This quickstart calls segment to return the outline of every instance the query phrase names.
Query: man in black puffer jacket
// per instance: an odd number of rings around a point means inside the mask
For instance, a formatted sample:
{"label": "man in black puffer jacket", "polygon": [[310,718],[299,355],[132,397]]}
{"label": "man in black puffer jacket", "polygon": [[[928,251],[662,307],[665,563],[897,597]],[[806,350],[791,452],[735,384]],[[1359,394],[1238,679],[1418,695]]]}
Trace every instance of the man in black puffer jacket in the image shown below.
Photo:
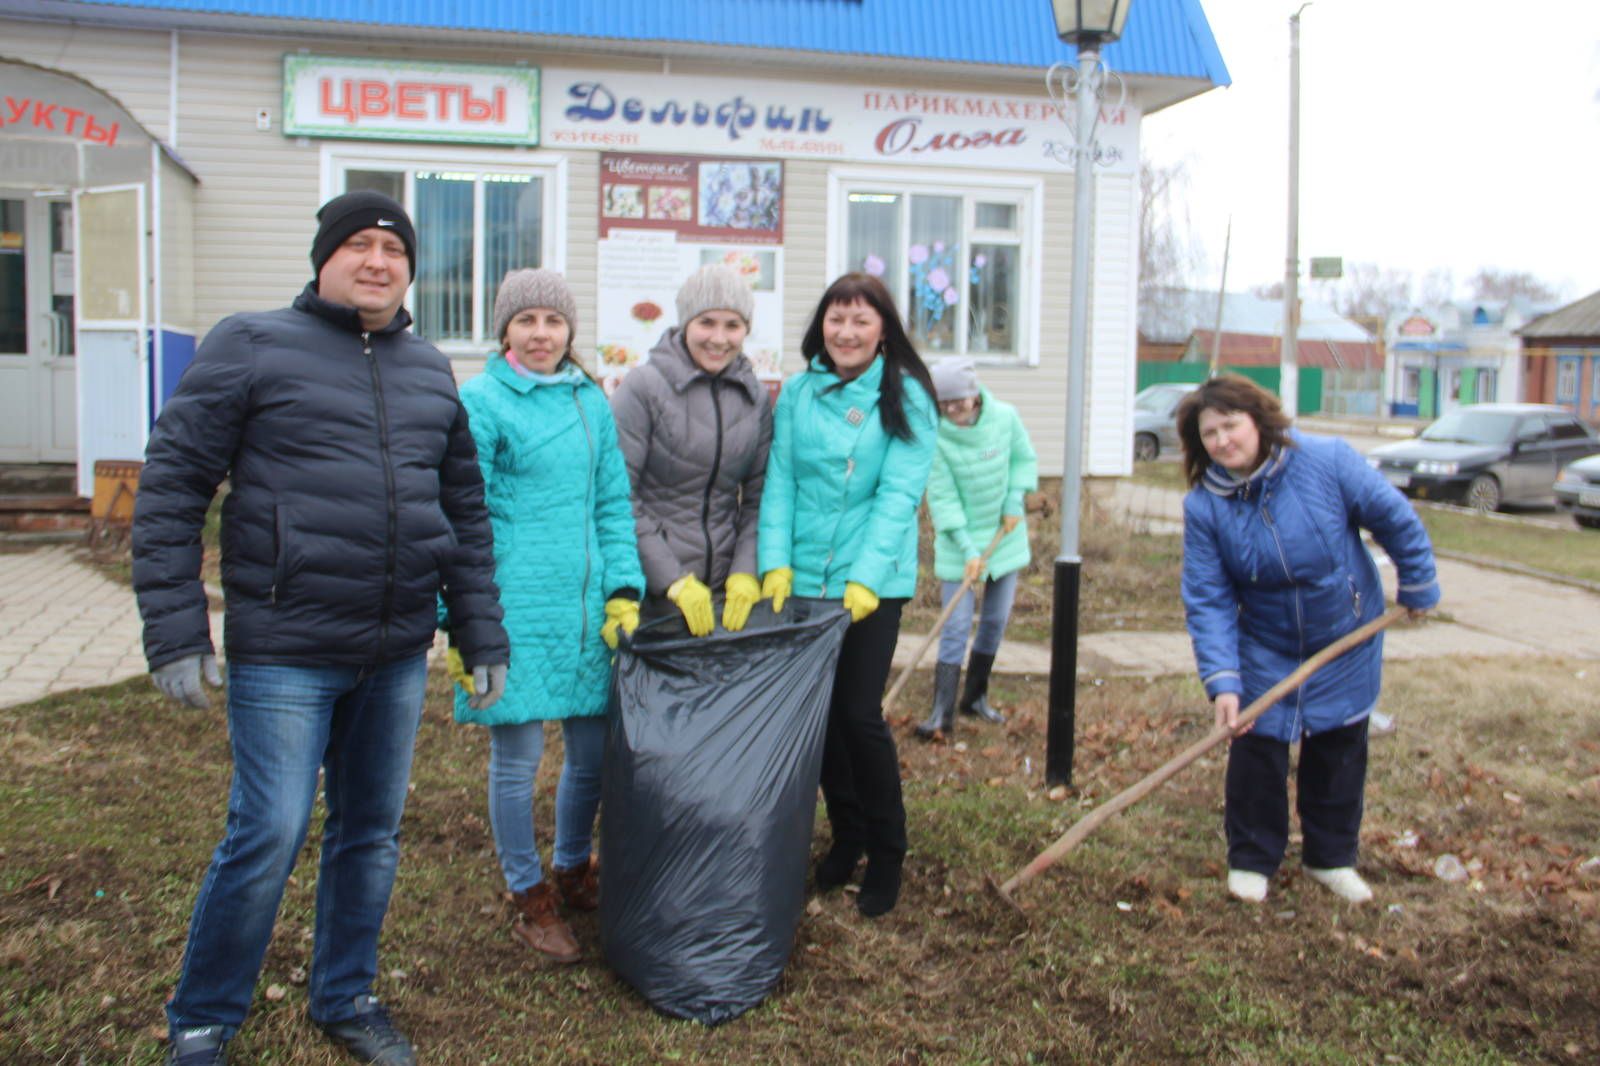
{"label": "man in black puffer jacket", "polygon": [[198,895],[179,983],[168,1009],[174,1063],[218,1063],[246,1014],[286,881],[305,836],[321,768],[327,813],[318,883],[316,936],[308,987],[310,1019],[362,1061],[406,1064],[415,1056],[372,993],[378,940],[398,861],[398,837],[440,595],[448,609],[454,642],[474,675],[477,705],[487,706],[500,695],[510,654],[493,574],[492,537],[474,444],[448,362],[432,345],[411,333],[402,301],[415,269],[416,235],[401,205],[376,193],[355,191],[325,204],[311,257],[316,276],[289,309],[231,316],[212,329],[152,432],[135,511],[133,574],[150,668],[163,692],[198,707],[209,705],[201,680],[219,685],[201,576],[201,529],[208,504],[225,475],[232,484],[221,515],[229,728],[234,767],[227,828]]}

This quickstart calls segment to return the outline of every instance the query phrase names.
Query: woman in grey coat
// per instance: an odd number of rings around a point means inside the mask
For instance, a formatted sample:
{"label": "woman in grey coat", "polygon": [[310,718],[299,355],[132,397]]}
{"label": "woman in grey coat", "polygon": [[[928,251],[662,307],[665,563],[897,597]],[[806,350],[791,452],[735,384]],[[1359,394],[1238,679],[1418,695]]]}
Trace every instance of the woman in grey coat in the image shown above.
{"label": "woman in grey coat", "polygon": [[651,600],[667,599],[681,611],[692,635],[705,636],[715,628],[713,598],[719,588],[725,593],[721,624],[728,630],[741,630],[761,592],[756,576],[756,522],[772,433],[772,417],[767,393],[742,351],[754,304],[748,284],[728,266],[702,266],[677,293],[678,325],[665,331],[644,364],[629,373],[611,401],[632,486],[639,550]]}

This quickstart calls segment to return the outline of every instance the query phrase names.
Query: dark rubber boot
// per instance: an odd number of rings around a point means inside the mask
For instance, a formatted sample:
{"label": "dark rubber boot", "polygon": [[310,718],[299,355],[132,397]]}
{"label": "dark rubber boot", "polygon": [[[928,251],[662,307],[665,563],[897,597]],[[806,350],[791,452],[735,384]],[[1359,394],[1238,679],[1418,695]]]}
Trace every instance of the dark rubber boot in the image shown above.
{"label": "dark rubber boot", "polygon": [[829,892],[842,887],[850,882],[865,850],[861,846],[835,840],[828,853],[816,865],[814,872],[815,887],[818,892]]}
{"label": "dark rubber boot", "polygon": [[938,736],[949,737],[953,732],[957,691],[961,670],[960,663],[949,664],[940,662],[936,664],[933,707],[928,718],[915,728],[916,735],[925,740],[931,740]]}
{"label": "dark rubber boot", "polygon": [[989,678],[995,659],[995,655],[972,653],[968,659],[966,684],[958,706],[963,714],[975,716],[986,722],[997,724],[1005,723],[1004,716],[990,706],[987,697]]}

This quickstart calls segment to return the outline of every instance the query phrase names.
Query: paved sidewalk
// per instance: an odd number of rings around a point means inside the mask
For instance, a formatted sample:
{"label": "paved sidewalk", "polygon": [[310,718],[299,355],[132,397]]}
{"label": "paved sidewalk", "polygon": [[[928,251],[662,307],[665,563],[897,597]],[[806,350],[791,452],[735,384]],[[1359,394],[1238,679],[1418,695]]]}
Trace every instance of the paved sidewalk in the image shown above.
{"label": "paved sidewalk", "polygon": [[[145,673],[140,623],[131,591],[83,562],[75,549],[57,546],[28,552],[0,554],[0,707],[30,701],[51,693],[109,684]],[[1386,639],[1386,658],[1401,659],[1446,656],[1560,656],[1584,660],[1600,660],[1600,594],[1443,559],[1438,564],[1446,598],[1440,608],[1454,620],[1391,628]],[[1191,674],[1195,667],[1186,633],[1114,631],[1081,635],[1078,668],[1081,676],[1155,676]],[[997,672],[1042,675],[1049,673],[1050,655],[1046,645],[1007,640],[997,656]],[[902,633],[894,661],[902,667],[925,634]],[[1393,595],[1394,569],[1379,559],[1389,595]],[[212,614],[212,636],[221,642],[221,613]],[[921,666],[931,669],[936,650],[930,648]]]}
{"label": "paved sidewalk", "polygon": [[[54,546],[28,552],[0,554],[0,707],[30,701],[52,693],[109,684],[147,672],[141,642],[141,625],[131,591],[80,560],[76,548]],[[213,615],[213,633],[221,634],[220,615]]]}

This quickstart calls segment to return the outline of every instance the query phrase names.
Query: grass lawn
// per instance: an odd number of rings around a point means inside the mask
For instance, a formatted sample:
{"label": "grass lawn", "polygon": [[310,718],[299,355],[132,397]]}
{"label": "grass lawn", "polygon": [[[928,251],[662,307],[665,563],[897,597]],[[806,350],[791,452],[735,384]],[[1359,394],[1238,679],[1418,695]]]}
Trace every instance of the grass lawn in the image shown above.
{"label": "grass lawn", "polygon": [[[1109,825],[1060,865],[1020,891],[1029,922],[993,902],[981,888],[984,873],[1004,879],[1080,815],[1158,765],[1204,729],[1203,698],[1191,680],[1113,679],[1083,687],[1079,699],[1078,796],[1054,803],[1042,787],[1044,680],[999,677],[995,695],[1013,714],[1006,728],[959,728],[959,745],[921,745],[899,724],[912,845],[901,907],[877,923],[860,918],[846,896],[821,897],[804,917],[790,968],[769,1002],[738,1021],[713,1031],[657,1016],[598,960],[595,921],[574,923],[589,956],[575,968],[541,968],[510,938],[484,807],[485,731],[451,724],[443,679],[432,679],[378,988],[431,1063],[1093,1063],[1208,1062],[1412,1063],[1593,1062],[1600,1058],[1600,881],[1580,868],[1600,840],[1600,697],[1576,664],[1433,660],[1389,667],[1386,704],[1401,732],[1373,744],[1362,863],[1379,897],[1367,908],[1345,907],[1298,874],[1297,844],[1265,907],[1231,903],[1222,886],[1221,757],[1206,760]],[[174,707],[140,680],[0,711],[0,1062],[155,1063],[190,906],[225,813],[229,753],[221,714]],[[337,1064],[303,1019],[316,865],[310,844],[290,885],[250,1019],[233,1049],[239,1063]],[[541,834],[549,831],[559,731],[553,732],[536,805]],[[1448,852],[1469,866],[1471,881],[1452,885],[1430,875],[1435,858]],[[905,705],[920,708],[929,696],[924,672]]]}
{"label": "grass lawn", "polygon": [[1436,548],[1517,564],[1539,570],[1600,583],[1600,535],[1580,529],[1556,529],[1522,524],[1500,518],[1423,506],[1416,508]]}

